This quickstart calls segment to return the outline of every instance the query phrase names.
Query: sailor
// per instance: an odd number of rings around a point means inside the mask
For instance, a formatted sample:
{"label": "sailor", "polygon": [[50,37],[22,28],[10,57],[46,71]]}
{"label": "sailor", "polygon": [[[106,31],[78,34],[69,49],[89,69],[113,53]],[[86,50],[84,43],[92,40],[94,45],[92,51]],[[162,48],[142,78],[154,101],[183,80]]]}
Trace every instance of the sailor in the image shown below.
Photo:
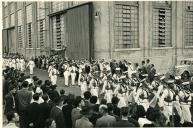
{"label": "sailor", "polygon": [[173,104],[175,93],[173,89],[174,80],[167,80],[166,83],[165,88],[164,86],[163,91],[161,97],[159,99],[159,106],[163,108],[163,113],[166,117],[168,122],[169,120],[169,118],[173,113],[172,114]]}
{"label": "sailor", "polygon": [[98,82],[95,77],[95,73],[91,75],[91,80],[89,85],[90,91],[92,96],[97,96],[98,98],[99,92]]}
{"label": "sailor", "polygon": [[16,61],[16,69],[19,70],[20,70],[20,60],[17,56]]}
{"label": "sailor", "polygon": [[27,68],[29,65],[30,75],[33,75],[33,71],[35,66],[35,64],[33,60],[34,59],[30,59],[30,60],[27,65]]}
{"label": "sailor", "polygon": [[182,111],[181,119],[181,123],[187,122],[191,122],[191,120],[192,116],[190,111],[192,96],[191,98],[191,93],[186,86],[190,85],[189,84],[189,82],[184,82],[182,83],[183,89],[182,88],[179,92],[179,98],[180,104]]}
{"label": "sailor", "polygon": [[11,61],[11,66],[12,64],[11,68],[12,66],[15,70],[16,68],[16,61],[14,57],[13,57]]}
{"label": "sailor", "polygon": [[127,62],[128,65],[127,66],[128,70],[127,68],[129,78],[131,78],[131,76],[134,71],[134,69],[130,62]]}
{"label": "sailor", "polygon": [[88,89],[86,78],[85,74],[83,73],[85,72],[81,72],[80,76],[79,74],[80,80],[80,84],[81,96],[84,97],[84,94]]}
{"label": "sailor", "polygon": [[145,79],[141,80],[139,88],[138,87],[136,91],[136,95],[135,100],[137,104],[138,102],[138,105],[142,105],[144,108],[146,112],[149,107],[149,90],[147,86],[148,86],[146,80],[148,78],[143,78]]}
{"label": "sailor", "polygon": [[51,63],[48,68],[48,77],[51,78],[52,73],[51,73],[54,63],[55,62],[51,62]]}
{"label": "sailor", "polygon": [[20,60],[20,69],[22,73],[25,69],[25,61],[23,57],[21,57]]}
{"label": "sailor", "polygon": [[70,73],[69,70],[69,63],[68,65],[67,61],[64,61],[63,67],[64,71],[64,74],[65,86],[69,86],[68,82]]}
{"label": "sailor", "polygon": [[104,99],[108,100],[107,101],[107,103],[111,103],[111,100],[113,96],[113,89],[110,83],[108,83],[105,89],[105,92]]}
{"label": "sailor", "polygon": [[84,68],[84,64],[85,63],[81,62],[79,64],[79,69],[78,70],[79,74],[78,79],[78,84],[80,87],[81,84],[81,80],[80,82],[81,76],[82,71],[83,73]]}
{"label": "sailor", "polygon": [[71,79],[71,85],[74,86],[75,86],[76,70],[77,70],[75,64],[76,63],[72,63],[71,67],[69,68]]}
{"label": "sailor", "polygon": [[60,72],[56,69],[56,65],[55,64],[51,70],[51,76],[50,77],[52,85],[56,85],[57,81],[57,76],[59,73]]}

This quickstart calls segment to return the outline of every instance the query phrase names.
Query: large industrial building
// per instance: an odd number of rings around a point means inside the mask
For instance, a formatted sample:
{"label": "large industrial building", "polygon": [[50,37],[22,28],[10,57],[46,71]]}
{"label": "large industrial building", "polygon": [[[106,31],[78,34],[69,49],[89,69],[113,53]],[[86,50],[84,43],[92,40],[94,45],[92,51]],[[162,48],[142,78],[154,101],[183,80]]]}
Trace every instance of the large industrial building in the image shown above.
{"label": "large industrial building", "polygon": [[127,1],[81,2],[73,1],[75,2],[59,2],[3,2],[2,6],[3,20],[3,28],[2,32],[3,36],[2,40],[3,46],[3,53],[18,53],[22,54],[27,58],[42,55],[59,54],[66,57],[76,59],[81,58],[85,58],[89,59],[93,58],[116,59],[125,59],[134,62],[140,62],[148,57],[158,70],[163,71],[168,70],[173,65],[183,58],[193,57],[193,1],[163,1],[159,2],[151,1]]}

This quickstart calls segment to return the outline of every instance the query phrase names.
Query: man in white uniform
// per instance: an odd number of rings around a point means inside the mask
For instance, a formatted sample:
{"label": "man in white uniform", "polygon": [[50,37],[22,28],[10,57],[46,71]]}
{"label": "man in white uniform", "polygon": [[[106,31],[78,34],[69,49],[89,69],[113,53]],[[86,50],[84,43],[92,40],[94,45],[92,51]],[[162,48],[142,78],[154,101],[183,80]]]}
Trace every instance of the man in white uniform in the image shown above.
{"label": "man in white uniform", "polygon": [[33,70],[35,66],[35,64],[33,60],[31,59],[27,65],[27,68],[29,65],[30,75],[33,75]]}
{"label": "man in white uniform", "polygon": [[65,86],[68,86],[69,74],[70,76],[69,70],[69,66],[66,60],[63,65],[64,71],[64,76],[65,82]]}
{"label": "man in white uniform", "polygon": [[51,72],[51,76],[50,77],[52,84],[52,85],[56,85],[57,80],[57,76],[59,73],[60,72],[56,69],[56,65],[54,65],[50,72]]}
{"label": "man in white uniform", "polygon": [[23,57],[21,58],[19,64],[20,62],[20,69],[22,73],[25,69],[25,61]]}
{"label": "man in white uniform", "polygon": [[74,62],[70,68],[71,82],[72,86],[76,85],[75,84],[76,70],[75,64]]}

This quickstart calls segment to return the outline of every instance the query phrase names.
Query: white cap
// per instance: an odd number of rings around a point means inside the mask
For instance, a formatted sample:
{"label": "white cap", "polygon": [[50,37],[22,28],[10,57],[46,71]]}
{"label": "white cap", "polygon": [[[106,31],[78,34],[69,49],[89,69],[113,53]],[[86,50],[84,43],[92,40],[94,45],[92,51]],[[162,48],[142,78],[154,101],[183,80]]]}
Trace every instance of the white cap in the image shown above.
{"label": "white cap", "polygon": [[116,68],[116,70],[120,70],[120,68]]}

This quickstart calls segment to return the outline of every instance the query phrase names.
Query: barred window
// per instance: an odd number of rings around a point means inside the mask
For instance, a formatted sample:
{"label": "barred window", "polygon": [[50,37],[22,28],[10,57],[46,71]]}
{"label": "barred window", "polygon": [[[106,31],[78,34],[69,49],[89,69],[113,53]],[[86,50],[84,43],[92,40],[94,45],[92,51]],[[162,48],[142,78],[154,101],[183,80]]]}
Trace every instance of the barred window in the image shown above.
{"label": "barred window", "polygon": [[[115,24],[115,48],[137,48],[139,47],[138,36],[138,4],[126,4],[119,2],[115,2],[115,16],[114,20]],[[128,1],[127,3],[129,3]]]}
{"label": "barred window", "polygon": [[37,48],[43,48],[44,47],[45,39],[45,19],[42,19],[38,21],[38,39]]}
{"label": "barred window", "polygon": [[18,26],[18,44],[19,48],[23,48],[23,26]]}
{"label": "barred window", "polygon": [[18,19],[17,17],[18,27],[18,44],[19,48],[23,48],[23,31],[22,18],[23,20],[22,15],[22,10],[18,10],[20,11],[17,11],[17,15]]}
{"label": "barred window", "polygon": [[185,9],[185,45],[188,46],[193,46],[193,2],[186,2],[185,5],[186,6]]}
{"label": "barred window", "polygon": [[11,14],[10,19],[11,20],[10,25],[13,26],[15,25],[15,14],[13,14],[15,13]]}
{"label": "barred window", "polygon": [[171,41],[171,6],[168,5],[168,3],[158,2],[154,2],[153,13],[153,47],[170,47],[172,46]]}
{"label": "barred window", "polygon": [[26,26],[27,32],[27,46],[28,48],[32,48],[32,3],[30,6],[29,4],[26,8],[26,16],[27,20],[26,18],[27,22],[27,28]]}
{"label": "barred window", "polygon": [[57,49],[61,49],[62,48],[62,44],[64,44],[64,18],[63,20],[64,16],[65,15],[58,15],[54,17],[53,18],[53,48]]}
{"label": "barred window", "polygon": [[37,20],[38,28],[38,35],[37,48],[42,48],[44,47],[45,37],[45,2],[37,2],[37,18],[38,22]]}

